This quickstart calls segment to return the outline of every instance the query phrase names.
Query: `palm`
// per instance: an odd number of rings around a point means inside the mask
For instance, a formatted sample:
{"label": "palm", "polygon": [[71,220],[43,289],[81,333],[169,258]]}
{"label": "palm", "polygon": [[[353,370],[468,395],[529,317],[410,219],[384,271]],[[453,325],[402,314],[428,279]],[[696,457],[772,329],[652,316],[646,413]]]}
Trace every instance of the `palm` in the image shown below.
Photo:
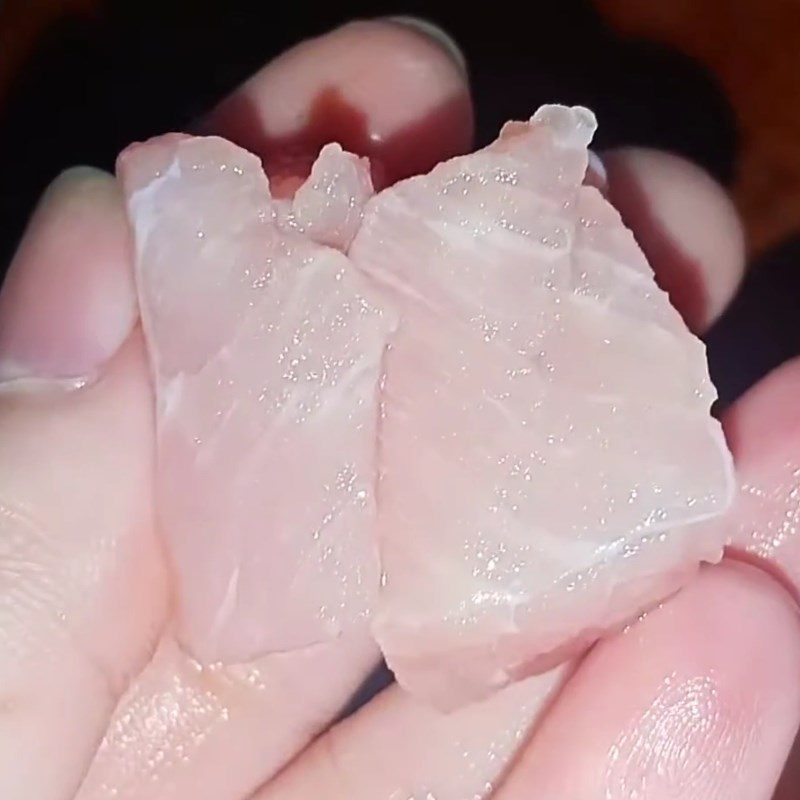
{"label": "palm", "polygon": [[[52,189],[19,250],[0,305],[0,352],[9,382],[0,409],[3,564],[0,578],[4,736],[0,740],[0,795],[11,800],[133,800],[224,800],[304,798],[500,798],[685,800],[766,798],[771,794],[800,718],[800,632],[790,597],[765,571],[731,562],[704,570],[688,588],[621,634],[601,642],[582,662],[517,684],[489,700],[450,715],[437,714],[392,685],[344,721],[332,724],[379,662],[375,646],[364,632],[315,648],[264,657],[251,664],[200,668],[177,645],[170,631],[170,581],[153,525],[151,392],[135,311],[121,198],[110,177],[82,173]],[[465,75],[442,48],[417,33],[385,22],[343,28],[273,62],[213,113],[208,126],[261,154],[276,184],[292,187],[321,143],[333,138],[371,158],[387,182],[423,169],[469,146],[473,124]],[[701,331],[723,310],[739,282],[742,266],[741,232],[726,199],[708,178],[680,160],[651,151],[624,151],[607,156],[608,189],[692,327]],[[724,417],[744,489],[725,523],[738,551],[769,565],[789,584],[800,587],[796,534],[800,513],[800,428],[796,406],[800,367],[790,362],[755,388]],[[78,391],[23,378],[89,374],[102,363],[99,378]]]}

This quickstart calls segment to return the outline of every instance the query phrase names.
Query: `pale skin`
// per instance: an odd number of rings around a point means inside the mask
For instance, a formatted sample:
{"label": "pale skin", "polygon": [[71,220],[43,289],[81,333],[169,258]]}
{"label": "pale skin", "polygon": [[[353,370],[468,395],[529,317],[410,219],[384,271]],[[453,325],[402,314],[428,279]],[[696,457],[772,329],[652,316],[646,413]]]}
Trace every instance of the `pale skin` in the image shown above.
{"label": "pale skin", "polygon": [[[737,542],[722,565],[704,568],[686,588],[622,632],[610,634],[579,661],[558,673],[527,682],[455,717],[441,717],[391,686],[348,719],[337,721],[352,694],[378,662],[372,642],[354,638],[311,653],[264,658],[248,665],[201,668],[178,648],[170,633],[170,573],[156,532],[152,482],[154,443],[151,389],[137,314],[122,199],[111,175],[86,169],[67,171],[43,195],[13,261],[0,301],[0,688],[0,796],[6,800],[305,800],[456,800],[490,796],[499,800],[790,800],[800,787],[788,776],[774,794],[800,720],[800,624],[793,596],[800,586],[800,362],[786,363],[725,412],[724,421],[743,486],[740,499],[723,522]],[[279,191],[292,192],[320,144],[332,139],[374,160],[379,184],[422,170],[472,145],[472,106],[465,72],[449,50],[424,34],[394,22],[357,23],[302,45],[266,66],[209,115],[204,126],[258,152]],[[727,306],[743,273],[744,249],[739,222],[724,192],[697,168],[672,156],[648,150],[623,150],[603,155],[607,177],[596,176],[638,237],[660,279],[693,329],[702,333]]]}

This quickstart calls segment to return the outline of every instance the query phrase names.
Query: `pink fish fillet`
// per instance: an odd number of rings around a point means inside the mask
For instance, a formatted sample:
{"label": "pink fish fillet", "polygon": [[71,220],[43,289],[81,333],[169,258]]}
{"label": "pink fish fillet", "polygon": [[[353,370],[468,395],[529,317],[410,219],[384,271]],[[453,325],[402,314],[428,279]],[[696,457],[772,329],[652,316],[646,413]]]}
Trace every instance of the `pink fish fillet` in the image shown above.
{"label": "pink fish fillet", "polygon": [[119,161],[134,233],[141,306],[158,391],[160,516],[178,584],[178,630],[182,643],[201,659],[233,661],[314,645],[369,622],[401,685],[442,708],[454,708],[552,665],[675,589],[701,562],[720,558],[723,533],[691,525],[724,511],[732,495],[732,464],[720,427],[708,412],[715,397],[703,349],[653,280],[652,270],[617,214],[596,189],[583,185],[595,117],[587,109],[546,106],[527,123],[509,123],[495,144],[373,195],[367,163],[330,144],[293,200],[273,200],[258,159],[222,139],[167,136],[130,148]]}
{"label": "pink fish fillet", "polygon": [[[351,625],[365,624],[377,591],[379,574],[374,535],[374,492],[378,395],[386,338],[397,322],[341,251],[322,246],[293,229],[281,204],[272,200],[259,159],[224,140],[171,135],[128,149],[118,163],[133,226],[142,317],[150,348],[157,392],[159,511],[179,590],[178,632],[182,642],[202,660],[242,661],[263,653],[300,649],[337,637]],[[329,191],[327,216],[319,211],[312,187],[304,188],[290,214],[313,222],[314,235],[325,241],[343,240],[350,216],[358,212],[351,190],[342,185]],[[366,164],[341,154],[357,197],[364,197]],[[331,184],[320,179],[321,193]]]}
{"label": "pink fish fillet", "polygon": [[429,175],[404,181],[370,200],[348,256],[391,294],[403,320],[387,355],[380,442],[377,532],[382,560],[383,586],[372,628],[390,666],[403,686],[447,708],[480,697],[505,684],[548,667],[677,587],[700,561],[720,558],[724,537],[696,535],[689,524],[720,513],[732,500],[732,463],[720,427],[708,411],[716,395],[708,375],[704,350],[655,283],[650,267],[620,217],[595,188],[582,185],[596,119],[586,108],[542,107],[527,124],[507,124],[497,141],[483,151],[439,165]]}

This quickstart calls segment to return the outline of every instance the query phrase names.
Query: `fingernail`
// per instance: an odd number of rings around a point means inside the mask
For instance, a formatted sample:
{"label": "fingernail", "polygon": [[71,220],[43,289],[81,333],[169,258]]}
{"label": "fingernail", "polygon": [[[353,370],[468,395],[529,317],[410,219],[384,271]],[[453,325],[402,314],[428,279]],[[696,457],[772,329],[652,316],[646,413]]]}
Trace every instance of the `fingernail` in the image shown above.
{"label": "fingernail", "polygon": [[439,46],[443,48],[464,74],[468,73],[467,61],[461,49],[453,38],[439,26],[428,20],[408,15],[401,15],[383,18],[388,22],[409,28],[435,41]]}
{"label": "fingernail", "polygon": [[63,172],[45,191],[31,218],[12,261],[0,295],[0,382],[21,379],[91,379],[103,364],[117,351],[133,327],[136,315],[136,299],[128,252],[128,231],[121,192],[111,176],[94,168],[78,167]]}
{"label": "fingernail", "polygon": [[602,160],[599,155],[590,149],[588,152],[589,161],[586,176],[584,182],[588,185],[596,187],[599,191],[605,194],[607,187],[607,170]]}

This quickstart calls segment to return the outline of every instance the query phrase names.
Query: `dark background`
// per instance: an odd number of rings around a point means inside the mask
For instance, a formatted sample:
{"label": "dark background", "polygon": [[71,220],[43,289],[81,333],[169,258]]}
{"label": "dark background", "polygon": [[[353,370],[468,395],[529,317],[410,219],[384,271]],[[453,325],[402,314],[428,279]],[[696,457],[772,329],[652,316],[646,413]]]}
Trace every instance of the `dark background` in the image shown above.
{"label": "dark background", "polygon": [[[526,117],[542,102],[582,103],[594,108],[601,122],[597,144],[600,150],[622,144],[642,144],[669,149],[694,159],[724,183],[731,179],[738,143],[735,118],[727,100],[711,75],[696,63],[668,48],[616,36],[588,3],[577,0],[525,5],[525,13],[504,7],[495,14],[436,3],[417,4],[361,3],[315,8],[307,3],[186,2],[182,0],[88,2],[87,10],[54,18],[39,34],[15,73],[0,110],[0,263],[6,265],[37,195],[61,169],[80,162],[111,169],[117,152],[132,140],[193,125],[214,102],[271,58],[301,38],[317,34],[348,19],[412,13],[436,21],[457,38],[469,62],[477,108],[479,143],[491,139],[505,119]],[[712,367],[724,400],[729,401],[771,367],[800,351],[800,269],[800,241],[787,241],[757,260],[736,303],[708,338]]]}

